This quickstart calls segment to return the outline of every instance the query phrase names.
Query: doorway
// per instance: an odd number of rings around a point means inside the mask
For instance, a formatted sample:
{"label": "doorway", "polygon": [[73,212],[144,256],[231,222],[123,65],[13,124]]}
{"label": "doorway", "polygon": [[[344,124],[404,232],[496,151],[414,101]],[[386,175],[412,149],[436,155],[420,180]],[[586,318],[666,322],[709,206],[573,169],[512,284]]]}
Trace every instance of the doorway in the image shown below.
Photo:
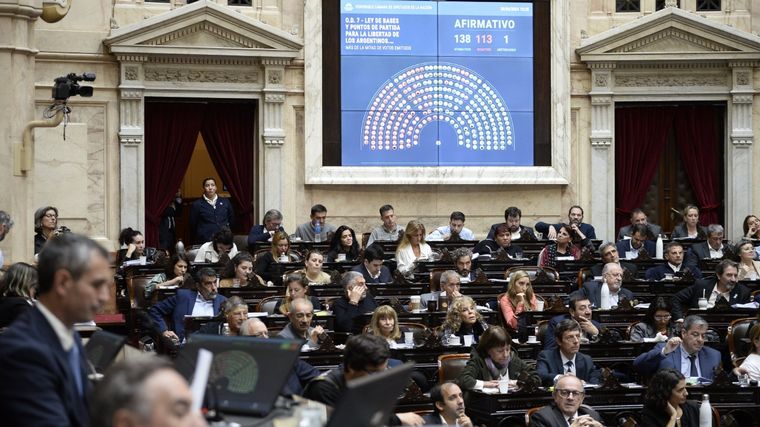
{"label": "doorway", "polygon": [[257,108],[256,101],[217,100],[213,101],[155,98],[145,98],[145,154],[146,238],[147,244],[158,247],[158,227],[165,215],[165,210],[173,201],[178,188],[182,194],[182,209],[174,219],[176,226],[176,237],[192,243],[194,237],[189,225],[190,205],[202,195],[202,182],[205,177],[216,177],[219,197],[228,197],[236,214],[231,228],[234,234],[246,234],[253,223],[254,208],[256,204],[257,148],[255,144]]}
{"label": "doorway", "polygon": [[615,111],[616,216],[616,228],[629,224],[630,211],[640,206],[649,215],[649,221],[661,225],[664,232],[668,233],[682,220],[680,212],[686,205],[693,204],[700,208],[700,224],[705,226],[712,223],[724,224],[725,212],[724,183],[724,152],[726,103],[669,103],[665,104],[617,103]]}

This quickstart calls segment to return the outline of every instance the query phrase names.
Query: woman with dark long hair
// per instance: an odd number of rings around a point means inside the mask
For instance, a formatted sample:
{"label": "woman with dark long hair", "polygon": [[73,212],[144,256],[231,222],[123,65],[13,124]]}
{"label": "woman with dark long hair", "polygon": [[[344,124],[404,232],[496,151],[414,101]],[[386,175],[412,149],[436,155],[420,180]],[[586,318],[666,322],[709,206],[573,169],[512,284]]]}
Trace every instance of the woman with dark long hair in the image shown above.
{"label": "woman with dark long hair", "polygon": [[184,253],[176,253],[170,257],[169,261],[165,268],[164,272],[156,274],[145,287],[144,292],[146,300],[150,300],[151,296],[155,289],[163,287],[168,287],[172,286],[183,287],[190,284],[192,280],[188,273],[189,261],[187,257]]}
{"label": "woman with dark long hair", "polygon": [[662,297],[657,297],[650,305],[642,322],[637,323],[632,327],[630,335],[630,340],[636,342],[642,342],[646,339],[651,339],[660,336],[659,341],[665,341],[670,337],[677,336],[676,331],[676,325],[672,316],[672,307],[669,301]]}
{"label": "woman with dark long hair", "polygon": [[34,228],[35,232],[34,241],[34,253],[38,254],[42,249],[47,240],[53,236],[57,227],[57,221],[59,213],[57,208],[52,206],[45,206],[36,210],[34,216]]}
{"label": "woman with dark long hair", "polygon": [[360,256],[360,248],[354,230],[345,225],[341,225],[333,235],[327,255],[327,262],[335,262],[342,254],[346,257],[340,261],[355,261]]}
{"label": "woman with dark long hair", "polygon": [[[581,254],[581,244],[573,244],[573,231],[571,227],[567,225],[563,225],[557,232],[556,241],[549,244],[543,248],[539,254],[538,263],[538,267],[555,267],[557,262],[557,257],[571,257],[576,260],[580,258]],[[588,240],[583,236],[582,244]]]}
{"label": "woman with dark long hair", "polygon": [[645,395],[642,413],[642,425],[649,427],[699,427],[699,407],[696,402],[687,400],[688,393],[684,376],[676,369],[669,368],[659,370],[651,379]]}
{"label": "woman with dark long hair", "polygon": [[267,286],[262,278],[253,272],[253,266],[254,260],[250,253],[243,251],[233,257],[225,266],[222,272],[219,287],[244,287],[252,285],[255,286]]}

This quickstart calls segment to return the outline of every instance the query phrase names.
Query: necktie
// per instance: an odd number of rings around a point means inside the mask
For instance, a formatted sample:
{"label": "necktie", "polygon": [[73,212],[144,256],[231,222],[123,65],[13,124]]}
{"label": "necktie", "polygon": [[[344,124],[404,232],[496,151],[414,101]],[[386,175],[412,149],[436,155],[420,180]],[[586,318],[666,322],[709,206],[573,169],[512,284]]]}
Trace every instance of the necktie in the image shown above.
{"label": "necktie", "polygon": [[687,357],[690,359],[690,377],[699,377],[696,362],[696,355],[691,355]]}
{"label": "necktie", "polygon": [[568,361],[565,365],[566,366],[565,373],[565,374],[572,373],[573,373],[573,363],[572,361]]}
{"label": "necktie", "polygon": [[[568,426],[572,425],[572,424],[574,421],[574,417],[569,417],[568,419],[567,417]],[[567,363],[571,363],[573,362],[569,362]]]}
{"label": "necktie", "polygon": [[72,348],[68,353],[69,361],[69,366],[76,385],[79,396],[83,395],[82,375],[79,357],[79,350],[75,342]]}

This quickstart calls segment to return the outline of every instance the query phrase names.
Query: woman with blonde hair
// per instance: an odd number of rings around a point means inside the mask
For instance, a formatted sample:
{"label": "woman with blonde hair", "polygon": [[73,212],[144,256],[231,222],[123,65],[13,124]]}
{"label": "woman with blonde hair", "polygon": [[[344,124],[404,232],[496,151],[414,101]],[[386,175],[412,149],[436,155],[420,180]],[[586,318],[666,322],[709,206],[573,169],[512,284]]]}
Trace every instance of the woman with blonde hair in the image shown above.
{"label": "woman with blonde hair", "polygon": [[308,281],[310,285],[328,285],[333,281],[329,274],[322,270],[322,268],[324,261],[324,256],[319,250],[312,249],[307,253],[304,268],[295,271],[304,275]]}
{"label": "woman with blonde hair", "polygon": [[266,281],[270,281],[277,285],[281,284],[283,272],[283,263],[297,262],[298,258],[290,253],[290,241],[286,232],[278,231],[273,234],[271,241],[271,251],[261,253],[256,257],[254,271]]}
{"label": "woman with blonde hair", "polygon": [[750,240],[743,240],[737,247],[737,254],[739,258],[738,263],[738,280],[756,280],[760,279],[760,262],[755,260],[754,259],[756,253],[754,245]]}
{"label": "woman with blonde hair", "polygon": [[20,315],[32,306],[38,284],[38,276],[36,268],[26,263],[18,262],[11,265],[0,280],[0,328],[7,327]]}
{"label": "woman with blonde hair", "polygon": [[518,330],[518,322],[517,315],[525,311],[532,311],[536,310],[537,300],[532,288],[529,274],[522,269],[511,274],[508,287],[507,292],[499,298],[499,306],[505,321],[508,327],[513,330]]}
{"label": "woman with blonde hair", "polygon": [[699,225],[699,208],[694,205],[687,205],[682,212],[683,222],[675,226],[671,234],[671,238],[676,239],[683,239],[687,238],[696,239],[707,239],[706,227]]}
{"label": "woman with blonde hair", "polygon": [[274,313],[279,313],[284,315],[288,314],[292,300],[299,298],[304,298],[310,300],[312,304],[314,312],[323,310],[323,306],[320,300],[315,296],[309,295],[309,281],[303,273],[294,272],[286,276],[283,283],[286,289],[286,293],[283,299],[279,300],[274,307]]}
{"label": "woman with blonde hair", "polygon": [[466,335],[473,335],[473,343],[477,343],[481,334],[490,327],[484,320],[480,313],[476,309],[475,301],[470,297],[466,296],[462,296],[453,301],[448,311],[442,327],[442,343],[447,344],[450,336],[455,336],[462,337]]}
{"label": "woman with blonde hair", "polygon": [[398,317],[396,312],[391,306],[383,305],[377,308],[373,313],[370,323],[370,332],[374,335],[379,336],[384,338],[392,345],[398,342],[402,336],[402,334],[398,324]]}
{"label": "woman with blonde hair", "polygon": [[425,227],[420,221],[412,220],[407,225],[404,235],[397,248],[396,253],[397,270],[407,277],[411,276],[416,266],[416,260],[429,258],[432,254],[432,249],[425,241]]}

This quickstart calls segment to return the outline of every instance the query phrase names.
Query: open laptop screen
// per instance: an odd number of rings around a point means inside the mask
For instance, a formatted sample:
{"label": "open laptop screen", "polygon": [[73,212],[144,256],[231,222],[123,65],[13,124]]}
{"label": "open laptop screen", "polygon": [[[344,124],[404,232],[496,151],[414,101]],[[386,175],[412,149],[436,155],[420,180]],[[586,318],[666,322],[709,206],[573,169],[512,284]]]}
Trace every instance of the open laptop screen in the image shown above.
{"label": "open laptop screen", "polygon": [[214,356],[205,397],[208,407],[215,409],[224,414],[240,414],[264,416],[270,412],[300,352],[300,342],[280,339],[260,339],[248,337],[233,337],[197,334],[191,336],[180,352],[175,364],[178,371],[191,381],[197,357],[198,350],[202,348],[212,352]]}

